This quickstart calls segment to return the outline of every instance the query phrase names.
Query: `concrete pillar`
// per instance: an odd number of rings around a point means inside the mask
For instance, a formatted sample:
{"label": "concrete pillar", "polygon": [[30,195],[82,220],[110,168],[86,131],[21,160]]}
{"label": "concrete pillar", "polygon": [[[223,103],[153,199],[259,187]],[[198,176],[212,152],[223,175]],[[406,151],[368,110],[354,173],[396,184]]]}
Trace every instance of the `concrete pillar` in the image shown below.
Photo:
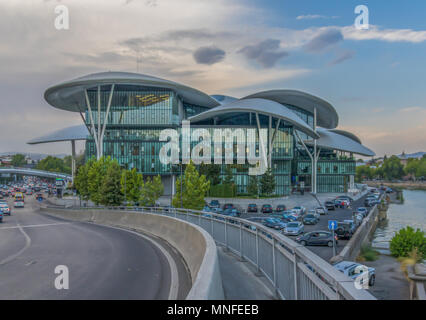
{"label": "concrete pillar", "polygon": [[76,158],[75,144],[75,140],[71,140],[72,154],[72,181],[74,181],[75,174],[76,168],[76,163],[75,156]]}

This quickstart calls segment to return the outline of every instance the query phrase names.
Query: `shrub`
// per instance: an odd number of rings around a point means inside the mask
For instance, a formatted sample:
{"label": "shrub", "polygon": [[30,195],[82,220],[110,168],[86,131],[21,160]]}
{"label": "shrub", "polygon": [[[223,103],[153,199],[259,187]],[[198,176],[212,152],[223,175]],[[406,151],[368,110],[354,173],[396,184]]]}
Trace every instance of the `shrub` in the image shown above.
{"label": "shrub", "polygon": [[408,226],[409,227],[400,230],[392,239],[390,243],[390,250],[392,255],[396,257],[408,257],[411,252],[416,248],[420,257],[426,258],[426,240],[425,233],[419,229],[415,230]]}
{"label": "shrub", "polygon": [[378,256],[379,253],[371,248],[370,246],[364,245],[361,248],[360,253],[359,260],[364,261],[373,261],[377,260]]}

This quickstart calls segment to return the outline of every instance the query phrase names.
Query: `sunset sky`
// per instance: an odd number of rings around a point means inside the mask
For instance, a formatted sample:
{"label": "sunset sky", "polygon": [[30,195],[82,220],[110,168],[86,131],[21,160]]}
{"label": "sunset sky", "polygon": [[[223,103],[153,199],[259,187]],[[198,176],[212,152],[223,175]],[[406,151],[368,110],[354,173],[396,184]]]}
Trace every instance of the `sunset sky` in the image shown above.
{"label": "sunset sky", "polygon": [[[111,71],[138,72],[181,82],[210,94],[222,94],[241,97],[257,91],[273,89],[297,89],[317,95],[332,103],[340,117],[339,128],[351,131],[360,137],[364,145],[374,150],[378,156],[421,151],[426,150],[426,0],[399,1],[305,0],[294,1],[221,0],[0,0],[0,152],[19,151],[43,153],[71,153],[67,143],[30,146],[25,143],[31,139],[61,128],[82,123],[79,114],[58,110],[48,105],[43,98],[44,91],[52,85],[94,72]],[[361,4],[369,7],[370,30],[354,29],[355,7]],[[67,5],[70,16],[70,30],[57,30],[54,25],[57,5]]]}

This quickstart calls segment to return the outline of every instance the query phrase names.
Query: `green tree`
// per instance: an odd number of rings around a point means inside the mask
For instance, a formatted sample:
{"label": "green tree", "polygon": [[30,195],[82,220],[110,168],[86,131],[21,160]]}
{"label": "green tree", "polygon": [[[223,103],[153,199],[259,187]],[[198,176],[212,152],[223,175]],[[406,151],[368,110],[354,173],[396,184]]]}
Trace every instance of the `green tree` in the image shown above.
{"label": "green tree", "polygon": [[14,154],[11,161],[12,166],[16,167],[20,167],[26,164],[25,156],[22,154]]}
{"label": "green tree", "polygon": [[92,157],[86,164],[79,167],[75,178],[74,181],[75,186],[78,193],[81,197],[83,200],[88,201],[90,198],[89,186],[88,175],[90,168],[95,161],[94,157],[93,159]]}
{"label": "green tree", "polygon": [[232,165],[226,165],[225,173],[225,177],[223,183],[223,184],[228,185],[232,185],[234,182],[234,178],[232,169]]}
{"label": "green tree", "polygon": [[249,181],[248,187],[247,190],[249,195],[256,196],[257,198],[259,191],[259,185],[257,176],[250,176]]}
{"label": "green tree", "polygon": [[37,164],[36,168],[40,170],[52,172],[58,172],[62,173],[71,174],[71,166],[66,165],[66,161],[70,160],[69,159],[65,160],[56,157],[50,156],[48,156],[42,160]]}
{"label": "green tree", "polygon": [[[178,208],[181,207],[181,197],[182,199],[182,207],[189,209],[199,210],[203,208],[205,203],[204,199],[210,187],[210,181],[207,180],[205,175],[200,176],[194,165],[192,161],[187,166],[184,173],[183,177],[179,177],[176,184],[177,188],[176,193],[172,201],[173,206]],[[182,190],[181,187],[181,178],[182,180]]]}
{"label": "green tree", "polygon": [[386,158],[383,163],[381,169],[383,177],[388,180],[399,179],[403,177],[404,173],[404,169],[403,165],[398,157],[394,155],[389,158]]}
{"label": "green tree", "polygon": [[126,201],[130,204],[136,204],[139,200],[141,196],[141,190],[144,185],[143,178],[142,174],[138,173],[136,167],[131,170],[124,170],[122,174],[121,181],[121,192],[126,196]]}
{"label": "green tree", "polygon": [[120,166],[116,160],[110,162],[107,167],[106,174],[102,182],[100,189],[100,204],[107,206],[113,206],[120,205],[123,201],[124,197],[121,192],[121,170],[122,170]]}
{"label": "green tree", "polygon": [[140,198],[140,204],[143,206],[151,206],[155,205],[156,202],[164,192],[164,187],[161,180],[161,177],[158,175],[152,179],[148,177],[143,186]]}
{"label": "green tree", "polygon": [[90,196],[90,200],[94,202],[97,205],[101,203],[102,199],[101,187],[103,183],[103,181],[106,176],[108,167],[112,161],[110,157],[104,158],[106,157],[101,157],[98,161],[94,161],[90,168],[88,172],[88,189]]}
{"label": "green tree", "polygon": [[275,189],[275,179],[271,168],[269,167],[264,174],[263,174],[261,179],[260,182],[261,193],[267,195],[271,195],[274,193]]}
{"label": "green tree", "polygon": [[201,175],[205,175],[208,181],[209,180],[210,181],[212,186],[220,184],[222,182],[221,179],[220,175],[221,171],[221,166],[216,164],[208,164],[202,163],[199,168],[199,172]]}

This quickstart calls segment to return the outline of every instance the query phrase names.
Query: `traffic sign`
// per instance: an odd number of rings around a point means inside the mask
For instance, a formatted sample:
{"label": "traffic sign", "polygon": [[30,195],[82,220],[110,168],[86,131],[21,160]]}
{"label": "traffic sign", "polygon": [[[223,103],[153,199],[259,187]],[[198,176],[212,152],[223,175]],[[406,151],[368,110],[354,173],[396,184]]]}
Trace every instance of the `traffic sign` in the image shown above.
{"label": "traffic sign", "polygon": [[328,223],[328,229],[331,230],[335,230],[337,229],[337,225],[338,225],[337,221],[333,220],[329,220]]}

